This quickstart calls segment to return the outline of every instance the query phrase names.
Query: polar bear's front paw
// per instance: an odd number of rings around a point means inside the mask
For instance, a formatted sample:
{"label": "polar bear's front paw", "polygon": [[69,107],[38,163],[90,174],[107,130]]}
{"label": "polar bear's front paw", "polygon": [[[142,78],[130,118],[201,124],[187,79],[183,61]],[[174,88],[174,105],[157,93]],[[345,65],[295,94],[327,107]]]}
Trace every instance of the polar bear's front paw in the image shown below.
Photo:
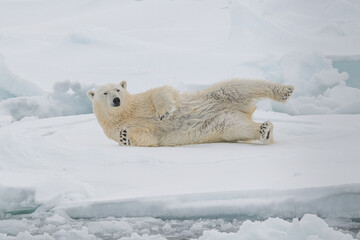
{"label": "polar bear's front paw", "polygon": [[265,121],[267,122],[262,123],[260,127],[260,140],[265,143],[272,143],[273,141],[273,124],[269,121]]}
{"label": "polar bear's front paw", "polygon": [[162,120],[166,118],[167,118],[172,115],[172,114],[175,110],[175,107],[172,108],[168,111],[162,112],[164,113],[159,113],[159,119]]}
{"label": "polar bear's front paw", "polygon": [[127,129],[122,129],[120,132],[120,138],[119,145],[124,146],[129,146],[130,144],[130,139],[128,137]]}

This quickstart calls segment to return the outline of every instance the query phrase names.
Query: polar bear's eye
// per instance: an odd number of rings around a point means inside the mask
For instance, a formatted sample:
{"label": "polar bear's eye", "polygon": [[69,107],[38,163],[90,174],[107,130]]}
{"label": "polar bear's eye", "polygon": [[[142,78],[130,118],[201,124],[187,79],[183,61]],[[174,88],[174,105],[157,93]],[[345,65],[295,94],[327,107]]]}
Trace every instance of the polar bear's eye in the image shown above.
{"label": "polar bear's eye", "polygon": [[102,93],[105,95],[107,95],[107,92],[104,92],[106,93]]}
{"label": "polar bear's eye", "polygon": [[120,92],[120,90],[118,89],[115,90],[118,92]]}

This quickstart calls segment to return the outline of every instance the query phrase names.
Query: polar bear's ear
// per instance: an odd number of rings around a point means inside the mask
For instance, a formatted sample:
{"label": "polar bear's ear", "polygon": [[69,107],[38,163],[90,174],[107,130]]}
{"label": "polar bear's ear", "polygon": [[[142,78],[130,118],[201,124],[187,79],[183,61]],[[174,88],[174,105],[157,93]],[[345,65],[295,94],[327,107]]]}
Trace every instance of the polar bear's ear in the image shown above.
{"label": "polar bear's ear", "polygon": [[121,88],[122,86],[125,90],[127,86],[127,82],[125,81],[121,81],[123,82],[120,82]]}
{"label": "polar bear's ear", "polygon": [[88,91],[87,94],[90,100],[93,100],[95,94],[94,91]]}

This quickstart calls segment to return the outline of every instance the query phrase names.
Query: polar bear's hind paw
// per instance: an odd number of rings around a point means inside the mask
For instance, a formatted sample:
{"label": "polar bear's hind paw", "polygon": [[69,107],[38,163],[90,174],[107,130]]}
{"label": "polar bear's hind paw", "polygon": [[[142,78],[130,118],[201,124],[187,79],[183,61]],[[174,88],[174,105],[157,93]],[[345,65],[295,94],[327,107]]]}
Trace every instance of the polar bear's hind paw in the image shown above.
{"label": "polar bear's hind paw", "polygon": [[273,141],[273,124],[269,121],[265,121],[267,122],[262,123],[260,127],[260,140],[265,143],[272,143]]}
{"label": "polar bear's hind paw", "polygon": [[294,90],[294,87],[292,86],[285,86],[282,92],[282,101],[287,101],[291,96]]}

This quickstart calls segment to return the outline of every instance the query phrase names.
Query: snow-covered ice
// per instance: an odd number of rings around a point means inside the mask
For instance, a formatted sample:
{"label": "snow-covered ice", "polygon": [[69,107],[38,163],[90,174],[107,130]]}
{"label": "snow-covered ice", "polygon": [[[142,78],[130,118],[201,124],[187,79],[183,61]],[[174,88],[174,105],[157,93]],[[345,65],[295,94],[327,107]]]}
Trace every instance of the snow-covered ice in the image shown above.
{"label": "snow-covered ice", "polygon": [[[26,118],[0,129],[1,182],[7,186],[37,187],[35,193],[38,200],[47,201],[59,194],[65,193],[64,197],[73,200],[82,200],[91,197],[104,197],[127,198],[173,194],[226,191],[245,189],[260,189],[275,188],[279,189],[313,187],[344,184],[360,183],[360,176],[357,169],[358,141],[360,115],[291,116],[281,113],[258,111],[254,115],[255,121],[271,120],[275,126],[276,144],[267,146],[255,144],[233,144],[229,143],[194,145],[172,148],[138,148],[134,147],[122,148],[115,142],[105,137],[93,114],[43,119]],[[36,171],[36,177],[32,177]]]}
{"label": "snow-covered ice", "polygon": [[[234,143],[209,144],[178,147],[150,148],[139,148],[135,147],[121,148],[114,142],[105,138],[93,115],[84,115],[42,119],[24,119],[0,129],[1,152],[0,181],[4,187],[0,187],[0,214],[6,219],[11,214],[21,214],[34,212],[32,216],[36,219],[45,212],[51,211],[63,213],[63,219],[55,215],[46,221],[65,221],[64,225],[69,224],[68,219],[101,219],[111,217],[151,217],[173,219],[179,218],[186,219],[209,218],[213,219],[264,220],[269,217],[280,217],[284,219],[301,218],[304,214],[311,213],[326,219],[345,219],[357,229],[356,220],[360,214],[360,191],[357,156],[359,152],[357,137],[360,131],[357,125],[360,120],[358,115],[290,116],[280,113],[257,111],[254,118],[259,121],[270,119],[276,127],[276,144],[271,146],[254,144]],[[346,223],[345,228],[351,228]]]}
{"label": "snow-covered ice", "polygon": [[[359,161],[360,111],[360,3],[356,0],[293,1],[211,0],[207,1],[185,0],[114,1],[0,0],[0,239],[265,239],[324,240],[360,239],[360,165]],[[105,83],[127,80],[129,92],[135,93],[166,84],[183,91],[195,91],[229,78],[260,78],[294,85],[296,90],[292,99],[285,105],[262,100],[254,116],[256,122],[270,120],[274,123],[276,144],[269,146],[252,143],[226,143],[154,148],[119,147],[116,143],[106,138],[92,113],[91,104],[86,95],[88,90]]]}

